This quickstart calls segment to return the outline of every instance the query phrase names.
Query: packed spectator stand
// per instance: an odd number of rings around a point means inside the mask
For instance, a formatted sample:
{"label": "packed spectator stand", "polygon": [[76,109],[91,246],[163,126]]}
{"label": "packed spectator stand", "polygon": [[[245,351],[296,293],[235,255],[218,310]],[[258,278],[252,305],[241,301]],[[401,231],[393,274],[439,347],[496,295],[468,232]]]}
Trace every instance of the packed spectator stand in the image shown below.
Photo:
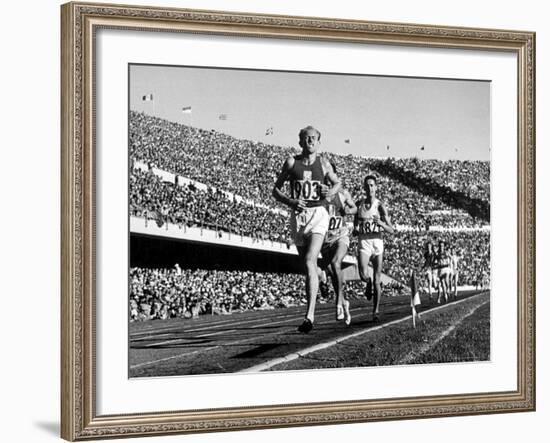
{"label": "packed spectator stand", "polygon": [[294,274],[260,273],[244,271],[233,271],[194,269],[182,269],[177,265],[171,269],[154,269],[134,268],[130,269],[130,299],[131,321],[140,320],[195,317],[202,314],[228,314],[232,312],[254,309],[272,309],[305,303],[302,276]]}
{"label": "packed spectator stand", "polygon": [[130,213],[135,216],[154,219],[161,223],[170,223],[188,227],[198,226],[250,237],[257,239],[269,240],[285,243],[289,241],[289,236],[287,218],[278,212],[270,211],[264,208],[252,206],[234,199],[230,199],[221,191],[210,188],[206,191],[201,190],[191,184],[182,186],[166,182],[154,174],[137,169],[133,169],[130,178]]}

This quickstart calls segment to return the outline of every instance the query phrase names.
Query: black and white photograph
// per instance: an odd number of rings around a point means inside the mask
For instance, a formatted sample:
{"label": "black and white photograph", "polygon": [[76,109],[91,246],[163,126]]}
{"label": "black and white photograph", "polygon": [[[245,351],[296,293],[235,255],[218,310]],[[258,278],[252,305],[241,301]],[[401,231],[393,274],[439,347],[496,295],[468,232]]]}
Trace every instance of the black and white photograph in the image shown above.
{"label": "black and white photograph", "polygon": [[340,73],[299,72],[133,64],[129,66],[128,154],[130,167],[128,188],[129,216],[129,378],[271,371],[310,370],[380,366],[482,362],[491,360],[491,231],[490,227],[491,125],[491,82],[484,80],[375,76]]}

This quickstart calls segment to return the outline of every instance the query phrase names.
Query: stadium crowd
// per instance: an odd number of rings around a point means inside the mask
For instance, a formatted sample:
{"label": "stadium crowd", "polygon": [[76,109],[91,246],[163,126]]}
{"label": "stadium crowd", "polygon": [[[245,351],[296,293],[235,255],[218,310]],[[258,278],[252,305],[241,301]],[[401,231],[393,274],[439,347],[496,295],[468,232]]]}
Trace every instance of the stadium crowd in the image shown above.
{"label": "stadium crowd", "polygon": [[[403,159],[385,158],[387,159],[370,159],[370,167],[386,177],[390,177],[412,189],[419,191],[455,208],[464,210],[475,219],[479,219],[483,223],[487,224],[490,217],[489,191],[490,187],[489,173],[490,167],[488,162],[444,161],[437,160]],[[468,169],[468,165],[472,165],[472,170]]]}
{"label": "stadium crowd", "polygon": [[161,225],[166,222],[188,227],[193,226],[207,227],[219,231],[229,232],[258,239],[269,240],[285,243],[289,241],[287,217],[260,207],[251,206],[245,203],[230,199],[221,191],[214,192],[210,187],[206,192],[196,188],[193,184],[180,186],[164,181],[153,173],[134,169],[130,177],[130,213],[135,216],[154,219]]}
{"label": "stadium crowd", "polygon": [[[303,276],[296,274],[261,273],[254,272],[195,269],[181,269],[178,264],[169,269],[156,269],[133,267],[130,271],[130,321],[140,321],[154,319],[189,318],[204,314],[223,314],[254,309],[271,309],[307,303],[303,292]],[[326,298],[321,297],[321,303],[326,302]]]}
{"label": "stadium crowd", "polygon": [[419,159],[401,159],[395,160],[396,165],[424,180],[432,180],[441,185],[448,187],[452,190],[462,192],[472,199],[479,199],[488,202],[490,201],[490,169],[489,162],[479,161],[464,161],[450,160],[444,161],[432,159],[419,161]]}
{"label": "stadium crowd", "polygon": [[264,202],[270,201],[274,177],[282,156],[294,153],[291,148],[284,148],[246,140],[242,140],[214,131],[207,131],[171,122],[132,111],[130,115],[130,154],[131,158],[202,183],[239,195],[247,199]]}

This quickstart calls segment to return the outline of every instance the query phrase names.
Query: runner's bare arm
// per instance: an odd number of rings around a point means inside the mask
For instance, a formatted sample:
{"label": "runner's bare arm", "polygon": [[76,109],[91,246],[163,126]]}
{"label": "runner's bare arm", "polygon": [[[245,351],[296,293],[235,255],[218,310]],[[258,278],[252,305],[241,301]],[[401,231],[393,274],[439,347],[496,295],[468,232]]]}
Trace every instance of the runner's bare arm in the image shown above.
{"label": "runner's bare arm", "polygon": [[278,201],[296,210],[300,211],[305,208],[305,203],[303,200],[293,199],[285,194],[282,190],[284,183],[289,179],[289,173],[292,168],[294,164],[294,158],[290,157],[285,160],[282,169],[277,178],[272,192],[273,197]]}
{"label": "runner's bare arm", "polygon": [[345,191],[345,196],[346,198],[344,202],[345,207],[344,209],[346,214],[351,215],[355,215],[357,212],[357,207],[351,196],[349,192]]}
{"label": "runner's bare arm", "polygon": [[[359,221],[358,212],[356,211],[354,215],[352,236],[353,234],[354,236],[358,235],[358,229]],[[356,209],[360,204],[360,200],[356,202],[355,203]]]}
{"label": "runner's bare arm", "polygon": [[379,206],[379,216],[375,216],[374,219],[377,224],[386,232],[393,234],[395,230],[391,223],[390,217],[382,203]]}
{"label": "runner's bare arm", "polygon": [[321,194],[324,198],[329,197],[329,198],[336,194],[341,190],[342,184],[340,180],[336,174],[335,174],[333,169],[329,162],[325,158],[321,158],[321,163],[324,175],[331,183],[331,187],[329,187],[324,184],[321,185]]}

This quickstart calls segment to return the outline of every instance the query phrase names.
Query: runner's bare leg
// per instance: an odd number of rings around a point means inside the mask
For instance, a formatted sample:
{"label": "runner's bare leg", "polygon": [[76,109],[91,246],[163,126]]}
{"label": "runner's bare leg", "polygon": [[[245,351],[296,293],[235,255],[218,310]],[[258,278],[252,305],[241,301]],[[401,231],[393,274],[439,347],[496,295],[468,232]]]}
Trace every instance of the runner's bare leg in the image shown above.
{"label": "runner's bare leg", "polygon": [[342,269],[342,261],[346,254],[348,249],[346,244],[338,240],[337,244],[337,248],[331,260],[330,267],[332,274],[332,279],[334,290],[336,295],[335,299],[337,307],[342,307],[344,298],[343,291],[344,281]]}
{"label": "runner's bare leg", "polygon": [[373,271],[373,284],[374,288],[373,311],[373,315],[375,316],[379,314],[379,310],[381,295],[381,273],[383,261],[383,253],[372,257]]}
{"label": "runner's bare leg", "polygon": [[316,300],[319,287],[319,276],[317,270],[318,269],[317,262],[323,242],[324,236],[320,234],[312,234],[309,240],[307,248],[303,253],[306,275],[306,284],[307,306],[306,317],[313,323],[314,319]]}

